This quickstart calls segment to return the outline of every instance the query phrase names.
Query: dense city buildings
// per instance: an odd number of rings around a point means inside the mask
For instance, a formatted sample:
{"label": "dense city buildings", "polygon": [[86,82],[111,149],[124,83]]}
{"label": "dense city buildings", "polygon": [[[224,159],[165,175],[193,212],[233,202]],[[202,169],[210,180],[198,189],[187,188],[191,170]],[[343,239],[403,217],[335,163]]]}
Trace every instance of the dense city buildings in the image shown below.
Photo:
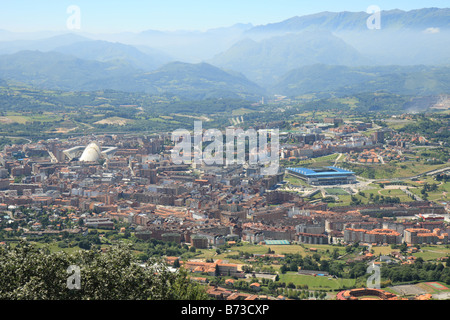
{"label": "dense city buildings", "polygon": [[[326,119],[323,124],[310,124],[298,131],[280,134],[280,168],[272,175],[263,174],[264,165],[250,163],[222,165],[199,163],[174,163],[171,155],[174,144],[169,133],[147,135],[133,134],[102,134],[64,139],[51,139],[30,143],[6,145],[0,155],[0,221],[5,236],[40,242],[55,238],[61,248],[74,245],[73,238],[79,248],[103,247],[111,242],[106,232],[117,233],[138,243],[175,245],[191,252],[217,252],[211,258],[201,259],[181,257],[174,251],[165,251],[164,260],[171,267],[187,269],[192,281],[206,286],[210,298],[227,300],[286,299],[285,295],[272,296],[280,290],[271,286],[271,295],[267,295],[267,282],[251,281],[250,275],[281,285],[277,278],[287,269],[300,277],[323,277],[333,280],[340,274],[331,267],[334,258],[347,264],[376,262],[409,264],[416,261],[397,253],[395,249],[401,247],[404,252],[418,252],[418,246],[445,246],[449,244],[449,207],[445,191],[433,201],[427,199],[428,193],[436,192],[438,179],[444,179],[448,168],[429,171],[407,183],[401,180],[361,178],[361,168],[351,165],[384,166],[393,161],[397,163],[417,163],[407,142],[391,144],[391,137],[401,140],[396,133],[376,130],[373,135],[361,135],[370,125],[349,126],[338,119]],[[384,291],[354,289],[337,293],[336,299],[352,300],[370,296],[380,299],[397,299]],[[293,246],[306,251],[319,262],[295,266],[286,263],[294,258],[281,249]],[[243,245],[268,248],[266,253],[223,254],[225,248],[238,248]],[[319,259],[325,254],[331,255],[331,248],[348,252],[334,255],[328,264]],[[391,255],[373,255],[373,248],[390,248]],[[356,245],[363,249],[359,256],[345,257]],[[150,250],[140,251],[140,259],[149,259]],[[215,284],[214,279],[226,278],[224,283]],[[428,181],[420,185],[419,177]]]}
{"label": "dense city buildings", "polygon": [[[112,228],[114,221],[125,222],[134,227],[138,239],[156,239],[181,243],[190,243],[196,248],[217,247],[236,239],[257,243],[267,240],[283,240],[314,244],[366,242],[384,244],[399,244],[403,242],[414,244],[448,242],[448,227],[442,216],[447,214],[445,206],[428,201],[341,206],[330,206],[325,202],[309,201],[304,195],[280,188],[289,175],[299,178],[312,188],[322,187],[331,188],[336,185],[344,185],[354,189],[359,185],[354,172],[334,166],[315,168],[287,168],[285,173],[281,167],[279,173],[271,176],[262,176],[258,166],[216,166],[180,164],[172,164],[167,136],[161,135],[151,136],[132,136],[110,135],[96,136],[95,140],[84,138],[73,138],[65,141],[51,140],[31,144],[6,146],[2,153],[2,174],[0,197],[5,219],[11,222],[25,220],[33,227],[20,227],[26,232],[42,233],[61,231],[66,228],[49,223],[45,226],[31,216],[15,214],[15,209],[25,206],[41,211],[50,211],[57,220],[59,211],[71,211],[71,221],[81,221],[80,226],[91,228]],[[427,214],[436,215],[436,219],[417,222],[417,215],[422,221]],[[308,195],[320,193],[320,188]]]}

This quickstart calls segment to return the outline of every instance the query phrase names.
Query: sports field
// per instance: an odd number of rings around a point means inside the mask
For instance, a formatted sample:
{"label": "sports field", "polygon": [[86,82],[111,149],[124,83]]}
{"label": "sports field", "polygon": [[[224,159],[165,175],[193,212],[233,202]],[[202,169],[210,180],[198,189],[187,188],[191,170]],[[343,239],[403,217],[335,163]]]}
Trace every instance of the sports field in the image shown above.
{"label": "sports field", "polygon": [[448,290],[449,288],[439,283],[435,282],[427,282],[424,284],[426,284],[434,288],[434,289],[441,290]]}
{"label": "sports field", "polygon": [[348,287],[353,287],[357,281],[354,279],[338,279],[326,276],[299,275],[298,273],[294,272],[288,272],[285,274],[280,274],[280,282],[290,283],[291,282],[297,286],[302,285],[307,285],[309,289],[314,290],[325,290],[325,291]]}

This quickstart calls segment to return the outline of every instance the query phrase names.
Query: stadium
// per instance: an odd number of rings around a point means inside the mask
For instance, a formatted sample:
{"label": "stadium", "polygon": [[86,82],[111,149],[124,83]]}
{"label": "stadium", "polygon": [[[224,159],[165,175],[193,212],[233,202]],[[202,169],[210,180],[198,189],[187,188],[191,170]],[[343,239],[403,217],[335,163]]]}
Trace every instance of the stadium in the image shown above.
{"label": "stadium", "polygon": [[286,168],[287,173],[299,178],[305,181],[311,185],[334,185],[351,184],[356,183],[355,173],[338,167],[330,166],[329,167],[317,168]]}
{"label": "stadium", "polygon": [[337,300],[405,300],[392,293],[380,289],[370,288],[357,288],[359,289],[346,290],[339,292],[336,297]]}

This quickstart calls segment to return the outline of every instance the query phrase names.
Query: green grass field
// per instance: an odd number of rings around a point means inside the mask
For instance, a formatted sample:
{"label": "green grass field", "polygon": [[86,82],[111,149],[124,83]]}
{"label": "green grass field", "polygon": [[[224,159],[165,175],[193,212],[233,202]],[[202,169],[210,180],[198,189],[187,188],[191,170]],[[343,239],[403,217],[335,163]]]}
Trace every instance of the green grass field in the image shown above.
{"label": "green grass field", "polygon": [[450,189],[450,182],[443,183],[436,181],[432,177],[428,177],[420,180],[420,182],[416,181],[412,181],[407,184],[412,185],[409,189],[412,193],[420,197],[424,197],[422,196],[421,191],[425,182],[429,184],[437,184],[437,189],[433,191],[427,191],[428,196],[428,200],[433,201],[442,201],[446,202],[450,201],[450,195],[449,197]]}
{"label": "green grass field", "polygon": [[288,283],[292,282],[296,285],[307,285],[309,290],[334,290],[341,289],[345,287],[353,287],[357,281],[354,279],[337,279],[333,278],[329,279],[329,277],[325,276],[316,276],[316,277],[309,275],[301,275],[297,273],[293,272],[288,272],[284,274],[280,274],[280,281],[283,282]]}
{"label": "green grass field", "polygon": [[365,178],[369,178],[373,179],[390,181],[394,180],[398,178],[407,178],[423,174],[423,173],[434,170],[441,169],[448,167],[448,164],[441,164],[433,165],[420,162],[412,161],[407,161],[405,162],[397,162],[399,163],[392,162],[385,164],[364,165],[360,164],[346,163],[345,166],[346,168],[354,171],[357,175]]}
{"label": "green grass field", "polygon": [[299,178],[295,177],[291,175],[285,175],[284,177],[284,181],[289,183],[293,185],[299,185],[307,187],[309,186],[305,181]]}
{"label": "green grass field", "polygon": [[23,124],[27,122],[31,122],[35,121],[40,122],[51,122],[58,121],[62,119],[62,117],[49,112],[40,114],[32,114],[34,115],[23,114],[15,112],[7,112],[6,117],[7,118],[13,122]]}
{"label": "green grass field", "polygon": [[326,193],[332,195],[348,195],[349,193],[341,188],[325,188]]}
{"label": "green grass field", "polygon": [[[270,250],[277,254],[299,254],[303,256],[311,256],[316,252],[322,254],[327,253],[331,254],[337,248],[340,255],[345,253],[345,247],[329,245],[292,244],[290,245],[265,245],[245,244],[241,246],[232,246],[231,248],[224,250],[219,254],[217,254],[215,249],[198,249],[199,254],[196,257],[196,259],[207,259],[211,258],[215,259],[225,259],[230,261],[230,263],[245,263],[245,261],[235,260],[231,261],[227,256],[232,255],[236,255],[240,252],[252,254],[265,254]],[[316,251],[309,251],[310,247],[316,249]],[[328,256],[324,256],[326,259]]]}
{"label": "green grass field", "polygon": [[435,245],[437,246],[425,246],[421,247],[422,252],[418,252],[413,254],[414,256],[419,257],[420,257],[425,260],[433,260],[444,257],[450,255],[450,247],[446,246],[438,245],[440,246]]}

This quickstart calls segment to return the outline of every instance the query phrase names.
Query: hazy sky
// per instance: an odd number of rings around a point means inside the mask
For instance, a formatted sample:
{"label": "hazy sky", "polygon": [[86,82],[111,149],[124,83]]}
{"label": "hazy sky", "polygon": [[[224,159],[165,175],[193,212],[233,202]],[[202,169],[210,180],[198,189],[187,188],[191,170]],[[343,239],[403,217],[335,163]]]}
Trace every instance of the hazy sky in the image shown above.
{"label": "hazy sky", "polygon": [[20,31],[63,30],[67,29],[67,21],[73,17],[74,12],[67,12],[68,6],[75,5],[79,10],[80,31],[89,32],[101,32],[108,33],[124,31],[137,32],[150,29],[159,30],[204,30],[217,27],[230,26],[236,23],[250,23],[257,25],[282,21],[291,17],[305,15],[325,11],[365,11],[371,5],[375,5],[384,10],[396,9],[409,10],[427,7],[449,7],[449,0],[429,0],[425,1],[407,0],[392,1],[382,0],[339,0],[314,1],[294,0],[163,0],[158,1],[132,0],[123,1],[113,0],[17,0],[10,1],[0,0],[0,29],[12,31]]}

